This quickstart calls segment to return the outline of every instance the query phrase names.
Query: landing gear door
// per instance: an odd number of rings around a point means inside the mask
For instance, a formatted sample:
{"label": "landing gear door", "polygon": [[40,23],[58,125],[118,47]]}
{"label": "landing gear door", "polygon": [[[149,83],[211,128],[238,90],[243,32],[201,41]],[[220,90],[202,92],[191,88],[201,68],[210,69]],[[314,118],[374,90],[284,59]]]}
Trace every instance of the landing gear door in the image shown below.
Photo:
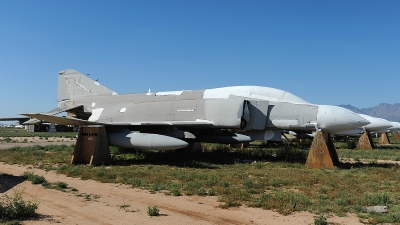
{"label": "landing gear door", "polygon": [[248,115],[246,115],[245,122],[244,131],[253,130],[264,130],[265,128],[267,119],[269,102],[268,101],[264,101],[248,100],[249,101],[245,101],[244,111],[244,115],[248,113]]}

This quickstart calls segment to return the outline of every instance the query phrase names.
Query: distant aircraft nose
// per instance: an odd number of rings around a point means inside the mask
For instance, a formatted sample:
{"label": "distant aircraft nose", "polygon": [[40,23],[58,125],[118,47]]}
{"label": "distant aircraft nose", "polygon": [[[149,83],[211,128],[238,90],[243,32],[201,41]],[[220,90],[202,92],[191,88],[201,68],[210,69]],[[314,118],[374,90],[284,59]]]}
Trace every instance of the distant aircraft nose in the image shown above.
{"label": "distant aircraft nose", "polygon": [[396,122],[390,121],[393,126],[390,128],[388,129],[392,132],[396,132],[400,131],[400,123],[398,122]]}
{"label": "distant aircraft nose", "polygon": [[358,114],[351,111],[347,109],[341,107],[328,105],[319,105],[317,116],[317,121],[318,127],[322,130],[330,133],[334,133],[361,127],[371,123],[370,122]]}
{"label": "distant aircraft nose", "polygon": [[392,127],[393,125],[393,124],[389,122],[390,121],[380,118],[374,117],[362,114],[358,114],[361,116],[366,119],[370,121],[370,124],[366,125],[365,128],[367,130],[373,132],[381,131],[383,132]]}

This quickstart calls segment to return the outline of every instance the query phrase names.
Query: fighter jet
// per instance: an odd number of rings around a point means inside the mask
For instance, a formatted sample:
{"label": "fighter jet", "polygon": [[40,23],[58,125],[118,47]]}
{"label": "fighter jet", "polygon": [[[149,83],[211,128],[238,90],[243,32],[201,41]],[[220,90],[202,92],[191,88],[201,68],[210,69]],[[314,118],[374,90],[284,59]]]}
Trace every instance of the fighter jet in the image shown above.
{"label": "fighter jet", "polygon": [[[63,70],[59,72],[58,89],[58,97],[59,103],[57,108],[45,114],[21,114],[29,117],[58,124],[71,125],[101,125],[106,127],[109,145],[128,148],[163,149],[176,149],[186,147],[189,143],[200,142],[223,143],[238,143],[256,140],[281,140],[282,130],[313,131],[317,129],[330,133],[343,131],[367,125],[369,121],[349,110],[337,106],[312,104],[286,91],[268,87],[254,86],[237,86],[198,90],[189,90],[134,94],[118,94],[99,83],[74,70]],[[66,111],[69,115],[64,117],[55,115]]]}

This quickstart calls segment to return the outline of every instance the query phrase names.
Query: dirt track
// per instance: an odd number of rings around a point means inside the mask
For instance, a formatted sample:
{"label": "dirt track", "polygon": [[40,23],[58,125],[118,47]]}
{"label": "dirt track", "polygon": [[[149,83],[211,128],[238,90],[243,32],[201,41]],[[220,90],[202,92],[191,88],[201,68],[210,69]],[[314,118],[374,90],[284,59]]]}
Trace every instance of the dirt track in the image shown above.
{"label": "dirt track", "polygon": [[[10,194],[14,191],[23,190],[25,199],[34,199],[40,203],[38,211],[40,219],[33,221],[24,221],[23,224],[51,224],[55,223],[68,224],[272,224],[314,224],[313,214],[305,212],[297,212],[286,217],[271,211],[255,208],[243,207],[227,209],[218,208],[219,203],[217,197],[181,196],[167,196],[161,193],[151,194],[147,190],[135,189],[125,185],[102,183],[91,180],[84,180],[63,176],[52,171],[47,172],[29,167],[30,166],[10,165],[0,163],[0,173],[8,174],[13,176],[0,176],[0,185]],[[78,193],[66,192],[44,188],[40,185],[33,185],[28,181],[23,181],[20,176],[27,170],[32,170],[35,174],[42,175],[50,182],[62,181],[67,183],[69,187],[76,188]],[[344,217],[332,217],[327,220],[339,224],[360,224],[357,217],[353,216]],[[156,217],[147,216],[147,206],[158,206],[161,215]],[[85,200],[84,196],[89,196],[89,200]],[[120,206],[129,206],[124,208]]]}

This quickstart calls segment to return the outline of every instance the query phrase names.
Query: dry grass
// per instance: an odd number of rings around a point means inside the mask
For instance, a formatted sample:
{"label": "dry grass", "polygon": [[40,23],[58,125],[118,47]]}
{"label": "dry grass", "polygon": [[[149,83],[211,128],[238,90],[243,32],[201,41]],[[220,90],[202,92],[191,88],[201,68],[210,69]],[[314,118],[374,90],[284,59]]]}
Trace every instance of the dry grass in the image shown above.
{"label": "dry grass", "polygon": [[[322,169],[306,169],[304,165],[309,142],[302,146],[285,146],[278,148],[266,148],[265,143],[254,143],[247,149],[230,149],[222,145],[205,145],[202,153],[187,154],[177,151],[151,151],[137,150],[129,151],[121,149],[112,148],[115,164],[108,167],[103,166],[97,167],[78,165],[68,165],[74,146],[62,146],[15,148],[1,151],[2,161],[9,163],[31,164],[44,169],[53,169],[68,176],[79,177],[83,179],[92,179],[104,182],[128,184],[137,187],[176,196],[183,195],[218,195],[222,208],[245,205],[278,211],[283,214],[289,214],[295,211],[308,211],[318,214],[331,214],[344,215],[350,212],[358,214],[360,218],[365,218],[372,223],[394,223],[400,221],[400,211],[398,195],[400,191],[400,173],[398,164],[387,164],[377,163],[377,159],[387,159],[394,160],[399,156],[400,145],[394,144],[388,147],[367,151],[345,149],[339,146],[338,152],[339,158],[370,159],[369,163],[364,163],[361,159],[351,163],[344,162],[341,167],[332,170]],[[372,205],[388,205],[390,210],[389,214],[363,213],[363,207]],[[345,145],[345,142],[336,142],[335,145]],[[254,163],[241,163],[246,159]]]}

